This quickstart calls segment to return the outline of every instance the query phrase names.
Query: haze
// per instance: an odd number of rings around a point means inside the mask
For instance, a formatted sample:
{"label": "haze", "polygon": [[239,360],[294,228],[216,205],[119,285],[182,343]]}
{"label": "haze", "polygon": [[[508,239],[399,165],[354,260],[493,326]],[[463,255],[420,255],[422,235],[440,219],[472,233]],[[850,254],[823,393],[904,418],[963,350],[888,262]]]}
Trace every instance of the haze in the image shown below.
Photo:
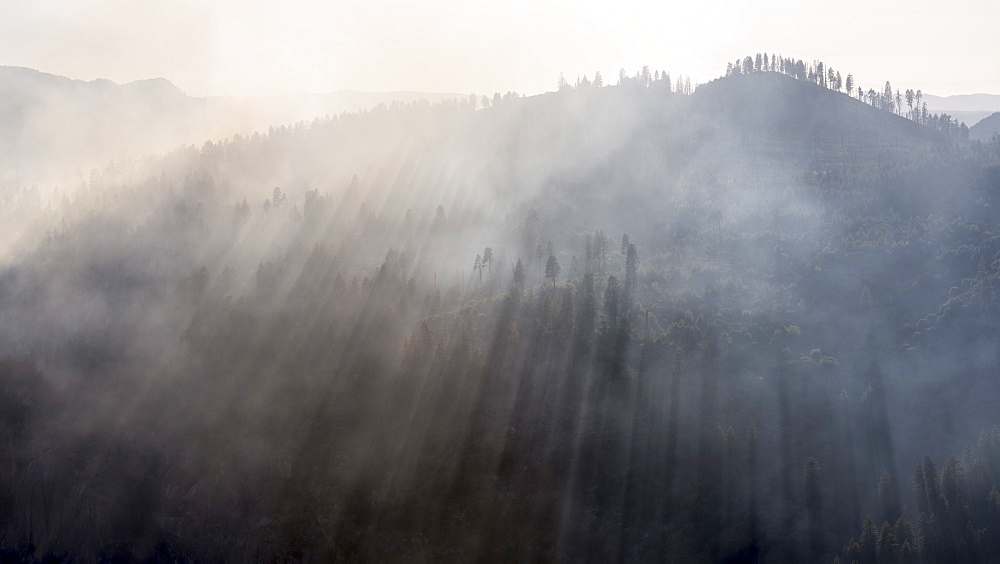
{"label": "haze", "polygon": [[991,27],[997,9],[956,4],[937,14],[918,6],[851,3],[808,13],[796,5],[693,3],[663,9],[571,3],[288,4],[121,2],[5,4],[0,19],[0,562],[836,562],[881,563],[1000,562],[1000,111]]}
{"label": "haze", "polygon": [[718,75],[720,62],[745,52],[795,52],[850,68],[859,82],[873,85],[885,80],[917,85],[926,92],[941,95],[1000,92],[1000,65],[995,64],[995,22],[1000,20],[1000,9],[995,2],[968,0],[934,4],[896,0],[876,3],[854,0],[809,6],[793,1],[656,3],[627,1],[610,8],[606,3],[545,0],[534,2],[453,1],[275,2],[228,0],[210,1],[46,0],[35,2],[4,2],[0,10],[0,61],[84,80],[106,78],[120,83],[163,76],[193,96],[248,95],[346,90],[486,93],[513,90],[535,94],[553,89],[560,72],[570,79],[599,71],[613,77],[620,68],[668,68],[702,83]]}

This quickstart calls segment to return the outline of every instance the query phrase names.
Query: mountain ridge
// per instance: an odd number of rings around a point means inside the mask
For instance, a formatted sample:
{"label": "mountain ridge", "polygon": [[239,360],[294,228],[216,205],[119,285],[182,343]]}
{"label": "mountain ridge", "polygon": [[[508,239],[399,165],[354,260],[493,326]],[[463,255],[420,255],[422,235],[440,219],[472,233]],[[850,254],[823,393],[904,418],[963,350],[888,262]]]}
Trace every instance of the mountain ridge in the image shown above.
{"label": "mountain ridge", "polygon": [[[166,78],[143,79],[120,85],[102,78],[87,82],[23,67],[0,67],[0,124],[0,172],[35,181],[58,183],[73,175],[82,180],[82,172],[118,159],[157,154],[180,146],[218,140],[279,126],[397,102],[466,100],[457,94],[402,91],[377,93],[349,90],[326,93],[300,93],[284,95],[198,98],[189,96]],[[816,143],[827,143],[827,148],[884,144],[893,151],[925,142],[938,143],[942,138],[912,121],[877,109],[847,95],[773,71],[723,77],[700,86],[685,103],[706,106],[694,114],[707,123],[716,123],[713,112],[727,116],[731,123],[752,132],[752,136],[771,135],[772,146],[795,152],[811,150],[820,161],[844,160],[846,156],[823,152]],[[656,105],[651,98],[667,92],[655,84],[646,94],[624,95],[633,89],[630,85],[596,88],[570,89],[570,93],[599,92],[622,99],[602,109],[596,100],[583,101],[591,113],[620,112],[628,118],[631,104],[646,104],[644,112],[673,111]],[[698,129],[691,116],[676,112],[656,120],[664,128],[674,127],[669,121],[679,119],[690,132]],[[528,97],[528,106],[560,99],[562,91]],[[794,146],[780,139],[800,139]]]}
{"label": "mountain ridge", "polygon": [[973,94],[961,94],[946,96],[938,96],[930,94],[924,94],[923,98],[927,102],[929,110],[934,111],[1000,111],[1000,94],[978,93]]}
{"label": "mountain ridge", "polygon": [[81,179],[84,172],[112,161],[162,153],[183,145],[200,144],[207,140],[218,141],[236,134],[248,134],[323,116],[358,111],[397,101],[407,103],[425,99],[434,102],[455,98],[453,94],[408,92],[370,93],[352,91],[317,94],[299,94],[264,97],[192,97],[163,77],[143,79],[121,84],[106,79],[80,80],[24,67],[1,66],[0,74],[0,177],[12,182],[22,179],[27,182],[60,183],[72,178]]}
{"label": "mountain ridge", "polygon": [[68,77],[31,68],[12,65],[0,65],[0,80],[10,77],[22,79],[40,79],[49,82],[96,86],[129,87],[139,89],[148,89],[169,90],[195,100],[219,100],[268,99],[290,97],[317,97],[338,95],[417,96],[435,96],[462,97],[467,96],[459,93],[435,92],[427,92],[415,90],[404,90],[375,91],[351,89],[316,92],[312,91],[292,91],[284,93],[251,95],[217,95],[197,96],[189,95],[166,77],[152,77],[119,83],[105,78],[97,78],[90,81]]}

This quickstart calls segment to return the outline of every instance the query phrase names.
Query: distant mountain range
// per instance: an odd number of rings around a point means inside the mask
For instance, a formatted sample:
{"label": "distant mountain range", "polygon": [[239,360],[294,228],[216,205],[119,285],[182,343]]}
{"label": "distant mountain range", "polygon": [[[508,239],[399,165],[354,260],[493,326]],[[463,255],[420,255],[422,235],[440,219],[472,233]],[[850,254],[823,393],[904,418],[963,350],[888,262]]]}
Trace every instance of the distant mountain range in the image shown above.
{"label": "distant mountain range", "polygon": [[406,92],[375,93],[348,91],[320,94],[297,94],[261,97],[190,97],[164,78],[137,81],[121,85],[102,79],[86,82],[24,68],[0,66],[0,181],[53,182],[65,181],[68,176],[85,175],[90,169],[114,160],[167,151],[186,144],[202,144],[207,140],[215,140],[325,116],[357,111],[395,102],[407,103],[419,100],[434,102],[462,97],[458,94]]}
{"label": "distant mountain range", "polygon": [[[1000,95],[980,93],[978,94],[966,94],[943,97],[926,94],[922,98],[927,104],[928,110],[933,113],[946,113],[971,127],[996,112],[1000,111]],[[988,137],[976,137],[970,130],[970,138],[975,139],[979,138],[984,139]]]}
{"label": "distant mountain range", "polygon": [[967,94],[942,97],[926,94],[922,98],[927,102],[929,110],[934,111],[948,110],[957,111],[1000,111],[1000,95],[979,93],[981,94]]}

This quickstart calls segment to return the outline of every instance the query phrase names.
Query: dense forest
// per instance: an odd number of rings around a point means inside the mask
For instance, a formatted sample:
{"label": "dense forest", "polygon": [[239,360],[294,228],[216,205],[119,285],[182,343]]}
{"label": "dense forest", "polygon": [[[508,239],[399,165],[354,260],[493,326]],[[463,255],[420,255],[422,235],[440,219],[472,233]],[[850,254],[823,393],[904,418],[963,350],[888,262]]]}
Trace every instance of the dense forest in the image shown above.
{"label": "dense forest", "polygon": [[77,185],[51,189],[14,185],[0,195],[0,220],[7,224],[0,276],[0,561],[720,561],[967,562],[1000,560],[1000,431],[996,408],[1000,294],[1000,143],[969,141],[949,118],[919,112],[853,88],[819,66],[757,56],[731,64],[726,76],[698,87],[648,68],[609,87],[597,76],[540,96],[387,105],[107,166]]}

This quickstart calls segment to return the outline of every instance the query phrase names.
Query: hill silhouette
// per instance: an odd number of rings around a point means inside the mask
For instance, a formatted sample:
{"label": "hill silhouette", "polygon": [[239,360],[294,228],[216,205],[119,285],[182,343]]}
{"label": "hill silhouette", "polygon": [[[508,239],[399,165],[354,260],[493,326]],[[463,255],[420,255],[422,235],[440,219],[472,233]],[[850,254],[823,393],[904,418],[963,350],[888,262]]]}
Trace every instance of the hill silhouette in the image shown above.
{"label": "hill silhouette", "polygon": [[970,128],[970,138],[985,141],[991,141],[995,135],[1000,135],[1000,111],[981,120]]}
{"label": "hill silhouette", "polygon": [[[947,136],[834,91],[774,72],[726,77],[701,86],[689,96],[652,87],[582,88],[530,97],[513,104],[478,111],[465,133],[473,141],[459,143],[463,161],[481,169],[474,174],[506,205],[532,205],[550,217],[579,224],[593,220],[616,230],[626,226],[613,224],[627,217],[632,230],[657,225],[662,201],[656,194],[711,190],[715,198],[752,189],[778,198],[775,188],[812,186],[821,175],[858,179],[890,166],[913,165],[929,154],[948,149],[954,143]],[[574,213],[558,213],[559,206],[571,206]]]}

